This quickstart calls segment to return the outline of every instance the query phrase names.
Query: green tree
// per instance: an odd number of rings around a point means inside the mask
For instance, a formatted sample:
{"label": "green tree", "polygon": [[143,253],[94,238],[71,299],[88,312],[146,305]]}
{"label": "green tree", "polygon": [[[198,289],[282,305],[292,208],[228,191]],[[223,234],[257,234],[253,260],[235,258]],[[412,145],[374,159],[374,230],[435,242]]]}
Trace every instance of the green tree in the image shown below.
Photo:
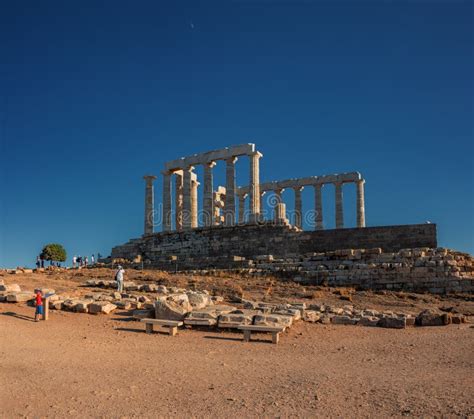
{"label": "green tree", "polygon": [[67,256],[66,251],[61,244],[51,243],[44,246],[41,253],[40,257],[45,260],[50,261],[62,262],[66,261]]}

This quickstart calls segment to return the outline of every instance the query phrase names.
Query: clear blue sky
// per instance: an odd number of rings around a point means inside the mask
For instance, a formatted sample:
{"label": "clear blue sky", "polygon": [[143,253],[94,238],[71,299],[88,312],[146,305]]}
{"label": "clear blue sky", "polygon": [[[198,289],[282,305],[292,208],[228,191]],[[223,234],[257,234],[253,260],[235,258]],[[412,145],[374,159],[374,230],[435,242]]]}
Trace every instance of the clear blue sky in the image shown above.
{"label": "clear blue sky", "polygon": [[[166,160],[239,143],[255,142],[264,155],[260,165],[262,181],[358,170],[366,179],[367,225],[378,225],[437,222],[440,245],[474,253],[473,156],[473,3],[469,1],[251,1],[79,1],[2,1],[0,7],[0,129],[1,149],[0,266],[32,265],[43,243],[62,242],[70,254],[110,253],[111,247],[143,233],[143,173],[159,174]],[[347,225],[355,223],[355,192],[349,185],[345,191]],[[333,191],[327,188],[324,196],[327,227],[333,226]],[[248,183],[247,159],[237,162],[239,185]],[[303,191],[305,210],[313,206],[312,190]],[[216,183],[223,183],[224,170],[222,162],[216,169]],[[161,202],[161,178],[157,183],[156,202]],[[284,193],[291,209],[292,192]]]}

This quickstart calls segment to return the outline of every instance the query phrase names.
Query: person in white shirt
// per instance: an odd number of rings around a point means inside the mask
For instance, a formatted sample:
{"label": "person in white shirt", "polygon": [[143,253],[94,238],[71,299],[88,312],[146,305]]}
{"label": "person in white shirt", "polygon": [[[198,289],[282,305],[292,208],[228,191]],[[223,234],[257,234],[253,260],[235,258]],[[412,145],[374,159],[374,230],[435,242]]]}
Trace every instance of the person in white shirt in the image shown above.
{"label": "person in white shirt", "polygon": [[119,265],[115,274],[115,279],[117,283],[117,288],[118,292],[123,292],[123,286],[125,270]]}
{"label": "person in white shirt", "polygon": [[91,259],[91,265],[94,265],[95,263],[95,259],[94,254],[92,254]]}
{"label": "person in white shirt", "polygon": [[74,255],[72,259],[73,267],[74,268],[76,268],[77,257],[75,256]]}

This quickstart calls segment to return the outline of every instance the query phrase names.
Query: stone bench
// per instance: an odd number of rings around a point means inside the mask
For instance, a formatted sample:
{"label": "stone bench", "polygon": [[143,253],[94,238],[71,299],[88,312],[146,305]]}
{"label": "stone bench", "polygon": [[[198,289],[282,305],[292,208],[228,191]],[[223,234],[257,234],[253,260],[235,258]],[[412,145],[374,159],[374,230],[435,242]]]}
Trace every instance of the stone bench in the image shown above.
{"label": "stone bench", "polygon": [[145,322],[146,332],[149,334],[153,332],[153,326],[156,325],[163,326],[169,328],[169,335],[174,337],[177,333],[179,327],[183,325],[183,321],[178,321],[158,319],[151,319],[145,318],[147,319],[141,319],[141,322]]}
{"label": "stone bench", "polygon": [[263,333],[272,333],[272,343],[276,345],[279,341],[279,337],[280,333],[285,331],[285,327],[281,326],[275,326],[253,325],[242,325],[237,328],[244,332],[244,336],[243,340],[249,343],[252,332]]}

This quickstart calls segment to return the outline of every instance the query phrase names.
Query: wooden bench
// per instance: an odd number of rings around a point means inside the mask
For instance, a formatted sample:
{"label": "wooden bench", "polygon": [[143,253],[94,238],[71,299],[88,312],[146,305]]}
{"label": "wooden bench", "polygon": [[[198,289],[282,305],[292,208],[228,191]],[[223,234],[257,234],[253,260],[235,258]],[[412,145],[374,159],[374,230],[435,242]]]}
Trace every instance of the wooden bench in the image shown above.
{"label": "wooden bench", "polygon": [[142,320],[140,321],[145,323],[146,330],[145,330],[147,334],[151,334],[153,331],[153,326],[156,325],[163,326],[169,328],[169,335],[174,337],[177,333],[179,327],[183,325],[183,321],[178,321],[158,319],[151,319],[145,318],[147,319],[140,319]]}
{"label": "wooden bench", "polygon": [[265,333],[272,333],[272,343],[276,345],[279,341],[279,337],[280,333],[285,331],[285,327],[281,326],[275,326],[253,325],[242,325],[237,328],[243,331],[244,335],[243,340],[249,343],[252,332]]}

